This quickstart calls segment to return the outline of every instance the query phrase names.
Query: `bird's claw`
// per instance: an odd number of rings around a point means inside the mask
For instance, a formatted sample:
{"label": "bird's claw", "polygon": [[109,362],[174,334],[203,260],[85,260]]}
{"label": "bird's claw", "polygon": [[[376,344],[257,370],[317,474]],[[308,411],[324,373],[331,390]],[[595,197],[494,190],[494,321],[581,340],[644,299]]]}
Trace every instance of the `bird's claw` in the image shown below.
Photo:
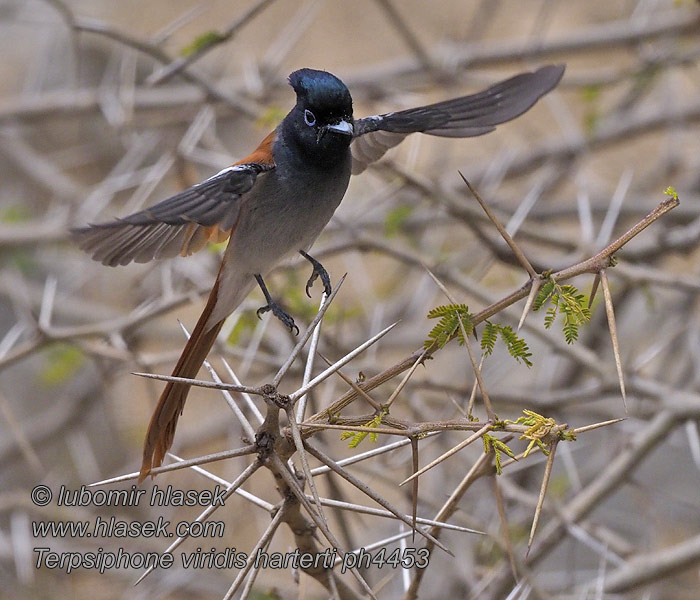
{"label": "bird's claw", "polygon": [[307,259],[312,265],[313,271],[306,284],[306,293],[308,297],[311,297],[310,290],[316,280],[320,277],[324,287],[324,291],[327,296],[331,295],[332,289],[329,275],[328,273],[321,263],[303,251],[300,251],[303,257]]}
{"label": "bird's claw", "polygon": [[314,270],[308,280],[306,284],[305,290],[308,297],[311,298],[310,290],[313,285],[314,281],[318,278],[318,273]]}
{"label": "bird's claw", "polygon": [[271,311],[273,315],[283,323],[294,335],[298,335],[300,331],[296,325],[292,317],[277,304],[275,302],[271,302],[257,309],[256,314],[259,318],[266,312]]}

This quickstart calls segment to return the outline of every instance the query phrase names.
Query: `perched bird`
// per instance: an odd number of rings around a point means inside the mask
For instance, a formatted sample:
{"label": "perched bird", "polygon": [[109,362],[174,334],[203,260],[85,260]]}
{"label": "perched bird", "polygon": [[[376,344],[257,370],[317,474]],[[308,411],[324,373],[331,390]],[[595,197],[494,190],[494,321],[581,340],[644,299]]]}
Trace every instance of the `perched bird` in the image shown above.
{"label": "perched bird", "polygon": [[[296,94],[296,104],[274,131],[248,156],[198,184],[151,207],[121,219],[73,230],[78,245],[96,260],[111,266],[194,253],[211,241],[229,241],[208,301],[173,371],[173,377],[194,378],[212,346],[227,316],[243,301],[257,281],[268,303],[257,312],[269,310],[291,329],[296,329],[293,319],[272,300],[262,278],[285,257],[299,251],[314,267],[306,289],[320,276],[326,292],[330,294],[330,279],[320,263],[306,253],[335,211],[344,196],[351,174],[359,173],[410,134],[416,132],[445,137],[469,137],[481,135],[522,114],[559,83],[564,71],[564,65],[550,65],[506,79],[479,93],[413,109],[354,119],[351,95],[342,81],[328,72],[306,68],[293,72],[288,79]],[[160,464],[171,443],[191,385],[168,381],[153,414],[146,436],[139,482]]]}

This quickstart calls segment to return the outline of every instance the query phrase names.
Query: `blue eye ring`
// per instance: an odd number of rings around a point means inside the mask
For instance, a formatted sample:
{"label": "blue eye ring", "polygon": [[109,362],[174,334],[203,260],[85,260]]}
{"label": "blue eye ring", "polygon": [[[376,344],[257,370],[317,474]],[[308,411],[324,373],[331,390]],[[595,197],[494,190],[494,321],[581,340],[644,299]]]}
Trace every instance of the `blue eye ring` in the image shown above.
{"label": "blue eye ring", "polygon": [[307,108],[304,112],[304,119],[305,123],[309,126],[314,126],[316,123],[316,118],[314,114],[309,110]]}

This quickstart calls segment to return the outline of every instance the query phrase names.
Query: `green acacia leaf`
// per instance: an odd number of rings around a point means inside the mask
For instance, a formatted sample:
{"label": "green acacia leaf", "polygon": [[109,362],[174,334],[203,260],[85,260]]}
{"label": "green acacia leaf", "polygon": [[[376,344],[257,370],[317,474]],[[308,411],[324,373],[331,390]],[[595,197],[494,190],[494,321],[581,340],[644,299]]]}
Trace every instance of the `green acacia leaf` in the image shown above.
{"label": "green acacia leaf", "polygon": [[669,196],[673,198],[674,200],[678,200],[678,195],[674,188],[672,186],[668,186],[664,191],[664,194]]}
{"label": "green acacia leaf", "polygon": [[537,300],[542,302],[536,302],[537,308],[541,308],[546,302],[550,303],[544,318],[544,325],[547,330],[555,323],[557,314],[561,313],[564,317],[562,329],[567,343],[573,343],[578,339],[579,327],[591,319],[591,311],[588,305],[588,298],[571,284],[561,285],[551,278],[543,285]]}
{"label": "green acacia leaf", "polygon": [[472,333],[473,327],[467,305],[463,304],[447,305],[436,307],[429,312],[427,316],[431,319],[439,318],[438,323],[433,327],[424,343],[424,348],[429,348],[434,347],[441,348],[456,336],[461,344],[465,343],[462,326],[468,335]]}
{"label": "green acacia leaf", "polygon": [[384,225],[386,237],[394,237],[401,229],[406,220],[408,219],[414,210],[412,206],[405,204],[403,204],[396,207],[386,215]]}
{"label": "green acacia leaf", "polygon": [[555,283],[553,279],[550,278],[541,286],[539,291],[533,304],[533,311],[537,311],[541,309],[544,304],[549,300],[554,290]]}
{"label": "green acacia leaf", "polygon": [[486,321],[481,334],[481,348],[485,355],[488,356],[492,354],[498,335],[498,325],[490,322]]}
{"label": "green acacia leaf", "polygon": [[207,47],[217,44],[225,39],[219,32],[213,30],[204,33],[195,38],[190,44],[181,49],[180,53],[184,58],[198,52]]}
{"label": "green acacia leaf", "polygon": [[58,343],[51,346],[47,352],[47,362],[44,368],[40,372],[39,376],[42,384],[49,386],[60,384],[70,379],[81,367],[84,363],[85,359],[85,355],[81,349],[75,346],[65,343]]}

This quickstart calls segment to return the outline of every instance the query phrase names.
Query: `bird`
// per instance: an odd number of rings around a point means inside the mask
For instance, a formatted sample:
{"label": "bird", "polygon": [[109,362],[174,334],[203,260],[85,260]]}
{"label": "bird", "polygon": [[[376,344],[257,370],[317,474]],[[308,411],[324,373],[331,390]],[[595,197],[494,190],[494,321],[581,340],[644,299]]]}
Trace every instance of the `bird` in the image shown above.
{"label": "bird", "polygon": [[[357,175],[412,133],[452,138],[481,136],[524,113],[561,81],[566,65],[548,65],[529,72],[523,72],[495,84],[478,93],[415,108],[354,119],[351,93],[340,79],[327,71],[305,68],[292,72],[288,80],[296,95],[296,104],[281,122],[251,154],[205,180],[150,207],[122,218],[71,230],[77,244],[94,259],[110,266],[147,262],[156,259],[190,255],[212,242],[228,241],[221,264],[205,306],[172,373],[174,377],[194,379],[210,351],[225,320],[258,283],[268,304],[258,309],[258,316],[269,310],[291,330],[299,333],[293,319],[271,296],[262,278],[284,259],[299,253],[311,263],[313,271],[306,285],[307,295],[313,282],[320,277],[326,294],[331,292],[330,277],[322,265],[307,252],[339,206],[353,174]],[[145,438],[139,484],[160,464],[170,447],[191,385],[187,382],[167,381],[150,421]]]}

